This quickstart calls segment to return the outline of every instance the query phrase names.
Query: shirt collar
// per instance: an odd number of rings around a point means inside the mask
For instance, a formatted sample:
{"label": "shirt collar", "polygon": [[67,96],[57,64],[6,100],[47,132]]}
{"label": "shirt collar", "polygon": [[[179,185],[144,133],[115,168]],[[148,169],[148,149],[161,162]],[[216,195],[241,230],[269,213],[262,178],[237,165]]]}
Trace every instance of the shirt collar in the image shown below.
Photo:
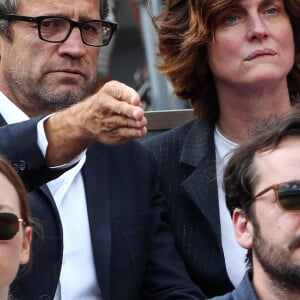
{"label": "shirt collar", "polygon": [[11,101],[1,92],[0,93],[0,112],[5,120],[8,124],[20,122],[28,120],[29,118],[26,114]]}

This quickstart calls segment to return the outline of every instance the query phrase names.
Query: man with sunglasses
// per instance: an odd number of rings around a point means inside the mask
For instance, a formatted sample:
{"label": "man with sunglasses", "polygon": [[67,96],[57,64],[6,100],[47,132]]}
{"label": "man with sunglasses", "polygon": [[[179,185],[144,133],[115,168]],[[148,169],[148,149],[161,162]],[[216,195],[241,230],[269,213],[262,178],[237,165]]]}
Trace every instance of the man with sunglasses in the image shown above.
{"label": "man with sunglasses", "polygon": [[[128,139],[145,135],[147,124],[138,94],[131,88],[121,83],[113,81],[106,84],[98,91],[94,91],[100,47],[109,44],[117,25],[104,20],[106,1],[90,0],[21,0],[17,1],[1,0],[0,5],[0,92],[0,112],[2,116],[0,132],[0,151],[7,155],[30,189],[30,203],[32,215],[42,228],[41,234],[33,236],[31,267],[15,281],[12,287],[13,298],[25,300],[42,299],[68,300],[99,299],[103,300],[168,299],[198,299],[199,293],[190,280],[174,248],[173,239],[166,225],[162,220],[161,197],[156,180],[152,156],[137,142]],[[63,175],[40,187],[44,183],[64,172]]]}
{"label": "man with sunglasses", "polygon": [[224,183],[227,205],[232,217],[235,235],[238,242],[243,248],[248,249],[246,260],[249,268],[240,285],[231,293],[212,299],[217,300],[265,300],[300,299],[300,107],[297,107],[292,113],[279,120],[267,123],[256,129],[248,139],[235,150],[225,170],[224,177]]}

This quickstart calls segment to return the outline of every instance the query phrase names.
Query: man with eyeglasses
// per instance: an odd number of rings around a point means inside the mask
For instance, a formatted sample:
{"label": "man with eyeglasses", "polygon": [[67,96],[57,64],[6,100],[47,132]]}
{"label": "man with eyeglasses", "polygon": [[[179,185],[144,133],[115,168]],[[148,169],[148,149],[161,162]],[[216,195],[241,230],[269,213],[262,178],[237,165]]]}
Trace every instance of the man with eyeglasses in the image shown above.
{"label": "man with eyeglasses", "polygon": [[44,299],[81,300],[101,299],[105,300],[166,299],[198,299],[200,294],[188,277],[186,271],[175,250],[172,236],[163,220],[162,199],[158,186],[151,155],[137,142],[130,139],[146,135],[147,124],[138,94],[128,86],[115,81],[109,82],[98,91],[94,91],[100,47],[108,45],[118,25],[105,21],[107,1],[85,0],[18,0],[1,0],[0,5],[0,109],[1,116],[0,139],[0,152],[6,154],[30,190],[30,205],[33,218],[37,220],[39,234],[34,234],[31,264],[26,272],[22,272],[10,289],[14,298],[23,300]]}
{"label": "man with eyeglasses", "polygon": [[224,184],[227,205],[232,217],[235,235],[238,242],[243,248],[248,249],[246,260],[249,268],[241,283],[234,291],[223,296],[212,298],[216,300],[265,300],[300,299],[300,106],[281,119],[263,124],[253,132],[248,139],[235,150],[225,170],[224,177]]}

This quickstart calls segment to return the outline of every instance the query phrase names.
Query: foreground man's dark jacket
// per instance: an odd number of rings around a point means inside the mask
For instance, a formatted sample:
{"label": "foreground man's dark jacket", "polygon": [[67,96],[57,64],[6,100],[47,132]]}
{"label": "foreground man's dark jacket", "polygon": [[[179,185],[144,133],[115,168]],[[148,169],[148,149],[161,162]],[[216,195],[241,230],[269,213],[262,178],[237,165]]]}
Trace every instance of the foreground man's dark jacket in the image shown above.
{"label": "foreground man's dark jacket", "polygon": [[[89,221],[95,266],[98,281],[102,294],[103,300],[168,299],[198,299],[202,295],[189,279],[183,264],[174,250],[173,239],[166,224],[160,220],[163,215],[162,200],[151,155],[138,142],[132,141],[120,146],[113,147],[95,143],[87,152],[87,159],[82,171],[86,194]],[[36,126],[38,119],[34,119],[29,121],[14,125],[0,127],[0,152],[8,156],[24,180],[30,191],[30,205],[33,217],[37,218],[43,230],[41,236],[34,235],[32,251],[32,259],[27,271],[15,281],[11,288],[11,292],[16,299],[25,300],[53,299],[58,282],[62,261],[63,248],[62,229],[61,223],[55,203],[46,186],[35,188],[60,174],[48,169],[36,144]],[[4,125],[4,120],[0,120],[0,125]],[[76,199],[74,199],[74,209],[76,209]]]}

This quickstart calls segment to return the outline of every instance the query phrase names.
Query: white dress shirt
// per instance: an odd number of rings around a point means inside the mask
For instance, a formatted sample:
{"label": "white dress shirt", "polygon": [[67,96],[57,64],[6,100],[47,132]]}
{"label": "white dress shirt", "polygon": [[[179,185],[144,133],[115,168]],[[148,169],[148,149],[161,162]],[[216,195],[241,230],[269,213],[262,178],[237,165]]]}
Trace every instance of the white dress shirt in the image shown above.
{"label": "white dress shirt", "polygon": [[[47,184],[50,191],[55,201],[60,216],[63,229],[63,242],[64,246],[63,253],[63,262],[59,281],[54,300],[97,300],[102,299],[100,289],[98,286],[94,264],[89,226],[84,187],[81,170],[86,158],[84,153],[77,158],[78,163],[72,168],[56,179]],[[12,103],[4,94],[0,92],[0,112],[8,124],[29,120],[28,116]],[[43,126],[44,119],[38,123],[38,144],[42,152],[45,156],[48,143],[45,134]]]}
{"label": "white dress shirt", "polygon": [[219,209],[221,230],[222,244],[227,272],[230,279],[235,287],[239,284],[242,279],[246,269],[245,259],[247,251],[240,246],[237,242],[234,234],[232,220],[229,212],[226,205],[225,199],[225,195],[223,187],[223,181],[224,169],[228,161],[230,152],[238,145],[231,141],[221,134],[216,125],[214,137],[216,150],[216,163],[217,181],[218,189]]}

